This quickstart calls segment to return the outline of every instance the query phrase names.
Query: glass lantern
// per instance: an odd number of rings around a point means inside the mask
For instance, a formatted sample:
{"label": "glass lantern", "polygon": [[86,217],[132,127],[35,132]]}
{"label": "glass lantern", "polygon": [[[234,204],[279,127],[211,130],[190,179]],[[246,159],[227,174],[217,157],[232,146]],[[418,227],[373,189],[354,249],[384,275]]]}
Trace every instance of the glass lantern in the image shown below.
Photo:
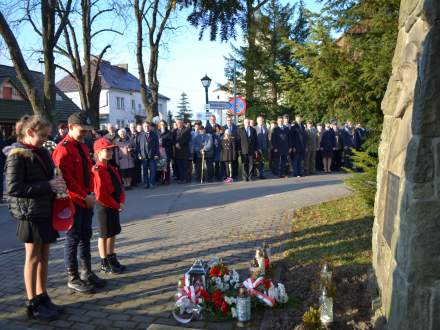
{"label": "glass lantern", "polygon": [[325,325],[327,325],[333,322],[333,301],[332,297],[329,296],[326,288],[324,287],[321,294],[320,299],[320,318],[321,322]]}
{"label": "glass lantern", "polygon": [[247,327],[247,325],[251,319],[251,298],[248,294],[246,289],[244,288],[240,288],[238,293],[236,307],[237,305],[237,320],[238,318],[237,326],[240,327]]}
{"label": "glass lantern", "polygon": [[323,267],[320,274],[321,288],[326,286],[330,284],[332,280],[332,272],[328,263],[324,263]]}
{"label": "glass lantern", "polygon": [[196,288],[201,288],[206,289],[207,287],[206,283],[207,275],[207,269],[200,260],[196,260],[189,270],[185,275],[185,286],[193,286]]}

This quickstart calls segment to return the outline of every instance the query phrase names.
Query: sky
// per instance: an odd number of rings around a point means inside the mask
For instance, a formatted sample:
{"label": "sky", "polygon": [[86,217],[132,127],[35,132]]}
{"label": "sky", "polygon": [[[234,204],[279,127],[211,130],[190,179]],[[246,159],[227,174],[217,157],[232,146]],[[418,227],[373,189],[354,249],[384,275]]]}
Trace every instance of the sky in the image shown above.
{"label": "sky", "polygon": [[[210,92],[219,84],[225,83],[224,71],[225,63],[224,57],[230,53],[231,44],[238,46],[242,44],[241,38],[227,42],[209,41],[207,35],[200,41],[198,30],[187,24],[185,12],[180,12],[178,17],[173,18],[174,25],[180,28],[164,35],[164,46],[161,50],[158,68],[159,92],[171,99],[168,104],[168,109],[176,113],[178,102],[183,91],[187,94],[191,109],[195,112],[204,112],[205,92],[200,80],[206,73],[212,80]],[[110,33],[102,34],[92,46],[96,54],[106,44],[110,43],[111,47],[104,58],[114,64],[128,63],[129,72],[137,77],[137,68],[135,44],[136,40],[135,22],[127,21],[124,26],[110,21],[114,18],[110,15],[100,20],[102,25],[112,24],[119,30],[125,33],[121,36]],[[38,46],[35,41],[39,39],[29,26],[22,26],[17,31],[18,40],[25,53],[28,65],[32,70],[41,71],[42,67],[34,51]],[[0,64],[12,65],[3,46],[0,53]],[[315,0],[305,0],[304,2],[310,10],[317,11],[319,7]],[[148,49],[144,49],[146,70],[148,63]],[[64,76],[64,72],[60,71],[56,74],[57,81]],[[295,4],[296,0],[282,0],[283,3]]]}

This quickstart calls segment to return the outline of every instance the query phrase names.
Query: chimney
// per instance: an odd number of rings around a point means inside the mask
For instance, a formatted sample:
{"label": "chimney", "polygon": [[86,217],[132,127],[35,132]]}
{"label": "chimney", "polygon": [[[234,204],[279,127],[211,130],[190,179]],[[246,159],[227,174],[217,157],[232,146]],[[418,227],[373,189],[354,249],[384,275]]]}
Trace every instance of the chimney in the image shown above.
{"label": "chimney", "polygon": [[128,63],[124,64],[116,64],[116,66],[126,71],[128,71]]}

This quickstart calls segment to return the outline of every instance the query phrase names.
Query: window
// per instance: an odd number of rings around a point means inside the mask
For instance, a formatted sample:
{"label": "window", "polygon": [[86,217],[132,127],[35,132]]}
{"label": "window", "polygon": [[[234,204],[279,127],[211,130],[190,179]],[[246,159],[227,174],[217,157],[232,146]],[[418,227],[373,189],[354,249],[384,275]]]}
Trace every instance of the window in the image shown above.
{"label": "window", "polygon": [[12,87],[3,87],[3,99],[7,100],[11,100],[12,98]]}
{"label": "window", "polygon": [[135,100],[131,100],[131,106],[132,110],[136,110],[136,107]]}
{"label": "window", "polygon": [[117,109],[123,110],[125,109],[124,98],[122,97],[116,97],[117,105]]}

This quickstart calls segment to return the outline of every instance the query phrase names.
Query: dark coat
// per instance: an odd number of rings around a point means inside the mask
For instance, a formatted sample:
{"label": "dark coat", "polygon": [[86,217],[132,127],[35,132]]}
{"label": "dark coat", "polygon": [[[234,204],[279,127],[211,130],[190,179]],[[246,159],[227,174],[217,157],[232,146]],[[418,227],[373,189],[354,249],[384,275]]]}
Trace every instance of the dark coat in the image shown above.
{"label": "dark coat", "polygon": [[341,131],[341,139],[342,145],[345,149],[345,147],[351,148],[355,147],[354,134],[354,132],[350,131],[350,129],[346,127],[344,127]]}
{"label": "dark coat", "polygon": [[221,158],[220,160],[224,162],[231,162],[237,160],[237,156],[235,146],[236,145],[235,140],[232,136],[228,139],[222,139],[221,144],[221,149],[222,147],[221,154]]}
{"label": "dark coat", "polygon": [[336,148],[336,139],[334,131],[332,129],[328,129],[323,132],[320,144],[320,148],[324,149],[322,150],[325,151],[333,151],[333,148]]}
{"label": "dark coat", "polygon": [[243,127],[238,130],[238,141],[239,149],[243,155],[253,155],[257,149],[258,148],[257,135],[255,130],[253,127],[249,127],[250,132],[250,136],[247,135],[246,129]]}
{"label": "dark coat", "polygon": [[166,127],[165,131],[160,133],[160,143],[161,145],[165,150],[167,158],[169,161],[172,157],[173,141],[173,135],[171,131],[169,131]]}
{"label": "dark coat", "polygon": [[220,161],[221,157],[221,153],[222,147],[221,145],[222,141],[222,137],[221,135],[213,134],[212,136],[213,140],[214,154],[214,161]]}
{"label": "dark coat", "polygon": [[9,148],[5,148],[7,156],[5,169],[6,175],[6,188],[8,196],[9,209],[13,217],[18,220],[41,222],[51,221],[53,200],[54,196],[49,181],[53,179],[54,165],[50,156],[46,149],[33,150],[19,143],[16,143]]}
{"label": "dark coat", "polygon": [[286,156],[289,154],[289,150],[291,147],[292,142],[291,139],[291,135],[290,131],[288,127],[284,126],[283,130],[279,127],[275,127],[272,133],[271,140],[272,149],[277,149],[277,154],[281,156]]}
{"label": "dark coat", "polygon": [[[268,133],[269,131],[266,126],[261,127],[257,125],[257,126],[254,127],[257,135],[257,149],[261,150],[263,152],[267,152],[267,151],[269,148],[269,142]],[[264,129],[264,134],[263,132]]]}
{"label": "dark coat", "polygon": [[307,133],[305,128],[303,124],[300,124],[296,122],[291,126],[292,142],[292,147],[295,148],[295,152],[304,153],[307,145]]}
{"label": "dark coat", "polygon": [[147,134],[146,132],[139,134],[137,141],[138,142],[136,146],[137,154],[139,156],[143,159],[154,159],[155,156],[159,157],[159,142],[157,134],[152,131]]}
{"label": "dark coat", "polygon": [[188,160],[190,156],[190,148],[191,132],[191,128],[187,127],[189,128],[176,129],[174,133],[175,159],[181,159]]}

